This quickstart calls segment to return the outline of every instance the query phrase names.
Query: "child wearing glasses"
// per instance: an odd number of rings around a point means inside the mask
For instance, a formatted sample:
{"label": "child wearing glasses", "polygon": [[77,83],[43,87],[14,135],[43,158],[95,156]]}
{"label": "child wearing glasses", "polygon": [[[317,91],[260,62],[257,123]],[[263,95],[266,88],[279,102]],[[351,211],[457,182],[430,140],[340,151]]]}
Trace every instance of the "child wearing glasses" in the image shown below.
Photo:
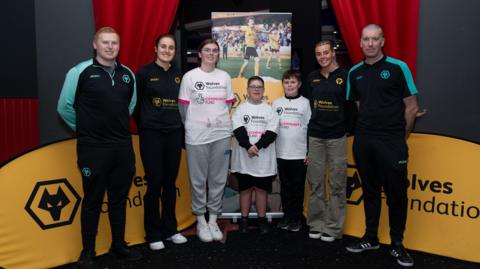
{"label": "child wearing glasses", "polygon": [[282,207],[284,214],[284,218],[278,223],[277,227],[281,229],[297,232],[301,230],[306,172],[307,168],[307,129],[311,114],[311,110],[309,100],[299,94],[299,89],[301,85],[301,75],[299,71],[289,70],[284,73],[282,79],[282,83],[285,95],[275,100],[272,105],[279,118],[279,130],[276,142],[276,150],[279,176],[281,184],[281,195]]}
{"label": "child wearing glasses", "polygon": [[262,102],[264,91],[264,82],[262,78],[258,76],[253,76],[248,79],[247,86],[248,99],[235,110],[232,117],[234,138],[232,144],[231,172],[235,175],[238,180],[240,195],[240,207],[241,211],[240,232],[248,232],[248,216],[250,207],[252,203],[252,195],[255,191],[255,205],[258,216],[259,230],[261,234],[269,233],[270,228],[266,219],[267,199],[268,192],[271,192],[272,182],[276,175],[276,165],[275,141],[278,131],[278,118],[270,105]]}

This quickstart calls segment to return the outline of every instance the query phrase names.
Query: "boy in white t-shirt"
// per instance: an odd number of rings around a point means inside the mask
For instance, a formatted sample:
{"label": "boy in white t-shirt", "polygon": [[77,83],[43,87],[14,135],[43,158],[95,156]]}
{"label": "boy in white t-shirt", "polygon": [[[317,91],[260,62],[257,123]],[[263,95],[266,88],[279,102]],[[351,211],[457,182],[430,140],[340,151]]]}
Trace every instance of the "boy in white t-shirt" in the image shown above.
{"label": "boy in white t-shirt", "polygon": [[286,230],[297,232],[301,229],[305,183],[307,164],[307,129],[311,114],[311,110],[309,100],[299,94],[299,89],[301,85],[301,75],[299,71],[289,70],[284,73],[282,79],[282,84],[286,95],[275,100],[272,105],[274,110],[278,114],[280,126],[276,143],[276,148],[278,169],[281,185],[281,192],[282,207],[284,214],[284,218],[278,223],[277,227]]}
{"label": "boy in white t-shirt", "polygon": [[276,175],[276,165],[275,141],[278,130],[278,118],[270,105],[262,102],[264,91],[264,83],[263,79],[257,76],[249,77],[247,91],[249,96],[247,101],[241,104],[235,111],[232,118],[235,139],[233,140],[232,147],[231,172],[235,174],[239,184],[240,198],[240,207],[242,217],[240,221],[240,232],[247,232],[248,228],[248,217],[249,211],[252,201],[252,194],[255,190],[255,204],[259,219],[259,229],[261,234],[269,233],[270,227],[265,217],[266,213],[268,192],[271,192],[272,182]]}

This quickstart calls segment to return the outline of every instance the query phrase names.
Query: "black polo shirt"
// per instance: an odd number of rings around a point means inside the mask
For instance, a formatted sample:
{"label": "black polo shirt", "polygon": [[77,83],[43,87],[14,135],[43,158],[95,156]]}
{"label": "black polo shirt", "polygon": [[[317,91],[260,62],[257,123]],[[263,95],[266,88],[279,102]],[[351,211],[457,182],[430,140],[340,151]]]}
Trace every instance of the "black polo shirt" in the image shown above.
{"label": "black polo shirt", "polygon": [[138,71],[136,75],[138,99],[135,115],[136,121],[139,129],[151,129],[167,131],[177,129],[181,127],[181,119],[178,107],[178,101],[179,89],[182,75],[180,71],[173,65],[166,71],[154,62],[144,66]]}
{"label": "black polo shirt", "polygon": [[347,71],[342,68],[337,68],[326,78],[320,73],[320,69],[314,71],[309,74],[306,83],[306,94],[310,102],[312,114],[308,127],[308,135],[314,137],[325,139],[331,139],[343,137],[346,131],[345,122],[346,85]]}
{"label": "black polo shirt", "polygon": [[403,99],[409,96],[418,94],[410,71],[406,63],[390,57],[384,56],[381,60],[371,65],[364,62],[359,63],[350,69],[347,82],[347,99],[360,102],[357,124],[355,129],[356,135],[391,136],[400,137],[404,137],[406,124],[404,115],[405,107]]}

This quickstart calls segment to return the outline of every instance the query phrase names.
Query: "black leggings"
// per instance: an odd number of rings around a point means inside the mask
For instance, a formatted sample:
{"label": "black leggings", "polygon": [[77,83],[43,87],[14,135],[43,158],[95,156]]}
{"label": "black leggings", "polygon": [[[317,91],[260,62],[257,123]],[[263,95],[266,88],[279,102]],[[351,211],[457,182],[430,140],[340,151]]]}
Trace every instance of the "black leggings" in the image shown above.
{"label": "black leggings", "polygon": [[[183,134],[180,129],[164,132],[157,130],[147,130],[140,130],[140,152],[145,171],[145,178],[147,182],[147,190],[144,199],[144,224],[146,235],[146,241],[151,242],[160,241],[177,233],[177,224],[175,210],[177,192],[175,183],[179,168],[181,156],[181,149],[183,138]],[[161,201],[161,217],[160,214],[160,199]]]}

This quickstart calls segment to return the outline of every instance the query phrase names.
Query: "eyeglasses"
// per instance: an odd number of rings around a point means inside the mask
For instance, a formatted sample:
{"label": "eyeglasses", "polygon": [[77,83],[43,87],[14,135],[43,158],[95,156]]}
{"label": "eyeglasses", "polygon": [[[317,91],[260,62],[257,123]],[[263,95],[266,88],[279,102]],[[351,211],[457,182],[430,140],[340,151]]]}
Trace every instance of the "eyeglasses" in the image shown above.
{"label": "eyeglasses", "polygon": [[261,86],[251,85],[252,86],[248,86],[248,88],[253,89],[263,89],[264,87],[265,86]]}
{"label": "eyeglasses", "polygon": [[205,53],[209,53],[218,54],[219,52],[219,50],[217,49],[204,48],[203,50],[202,48],[202,52]]}

